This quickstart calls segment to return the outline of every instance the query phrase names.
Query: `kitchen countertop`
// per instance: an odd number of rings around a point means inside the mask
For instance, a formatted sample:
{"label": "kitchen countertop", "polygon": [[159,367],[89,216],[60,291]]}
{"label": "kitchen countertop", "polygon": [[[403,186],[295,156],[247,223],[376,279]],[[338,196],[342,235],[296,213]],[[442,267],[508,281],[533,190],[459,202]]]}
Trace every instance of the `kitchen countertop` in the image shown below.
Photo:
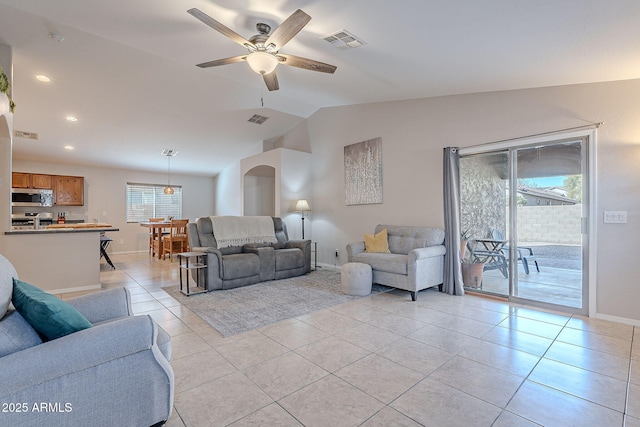
{"label": "kitchen countertop", "polygon": [[41,234],[71,233],[101,232],[106,232],[119,231],[119,229],[115,228],[108,224],[98,224],[85,223],[81,224],[54,224],[55,227],[42,228],[38,229],[28,229],[7,231],[3,234],[7,235]]}

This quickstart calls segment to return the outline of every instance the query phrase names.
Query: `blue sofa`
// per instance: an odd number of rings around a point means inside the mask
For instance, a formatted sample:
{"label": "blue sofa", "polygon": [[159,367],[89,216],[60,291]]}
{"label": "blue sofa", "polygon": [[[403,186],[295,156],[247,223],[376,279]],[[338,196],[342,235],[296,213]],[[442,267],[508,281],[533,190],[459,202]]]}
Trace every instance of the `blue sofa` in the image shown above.
{"label": "blue sofa", "polygon": [[44,343],[40,336],[22,316],[10,306],[14,278],[18,276],[13,266],[4,256],[0,255],[0,405],[0,425],[12,426],[146,426],[161,425],[170,415],[173,404],[174,375],[169,363],[171,356],[170,337],[148,316],[133,316],[130,295],[125,287],[98,292],[67,301],[94,326]]}

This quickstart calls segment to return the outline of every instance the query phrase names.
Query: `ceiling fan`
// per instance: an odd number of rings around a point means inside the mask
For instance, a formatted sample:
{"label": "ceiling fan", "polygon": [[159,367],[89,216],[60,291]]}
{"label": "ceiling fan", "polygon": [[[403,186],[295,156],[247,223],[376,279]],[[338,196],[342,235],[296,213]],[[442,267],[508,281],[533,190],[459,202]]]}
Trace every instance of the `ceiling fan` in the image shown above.
{"label": "ceiling fan", "polygon": [[205,68],[246,61],[254,72],[261,74],[269,91],[279,90],[279,85],[275,69],[278,64],[282,64],[304,69],[332,74],[337,68],[336,66],[293,55],[279,53],[279,50],[297,34],[311,19],[309,15],[299,9],[292,14],[278,27],[270,35],[271,27],[264,23],[256,24],[258,34],[246,39],[227,27],[196,8],[191,8],[187,12],[205,24],[249,50],[248,54],[206,62],[197,65],[198,67]]}

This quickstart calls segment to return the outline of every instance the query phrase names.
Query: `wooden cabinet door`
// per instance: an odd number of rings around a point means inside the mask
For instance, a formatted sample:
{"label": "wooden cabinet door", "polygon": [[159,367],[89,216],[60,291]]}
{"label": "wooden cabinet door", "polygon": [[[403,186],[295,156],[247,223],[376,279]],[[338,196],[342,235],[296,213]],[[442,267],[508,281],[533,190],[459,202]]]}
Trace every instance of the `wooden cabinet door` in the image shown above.
{"label": "wooden cabinet door", "polygon": [[56,205],[75,206],[82,206],[84,203],[84,177],[66,176],[54,176],[54,183],[55,203]]}
{"label": "wooden cabinet door", "polygon": [[14,172],[12,172],[12,188],[30,188],[30,174],[26,173]]}
{"label": "wooden cabinet door", "polygon": [[31,188],[40,189],[52,189],[52,175],[36,174],[31,174]]}

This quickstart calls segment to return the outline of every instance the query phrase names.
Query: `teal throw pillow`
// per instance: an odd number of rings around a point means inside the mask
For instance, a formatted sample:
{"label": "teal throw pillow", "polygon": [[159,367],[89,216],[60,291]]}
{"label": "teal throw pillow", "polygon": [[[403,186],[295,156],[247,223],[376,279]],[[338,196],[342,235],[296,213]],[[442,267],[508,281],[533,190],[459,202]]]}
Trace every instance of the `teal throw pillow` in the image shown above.
{"label": "teal throw pillow", "polygon": [[13,281],[13,293],[12,302],[15,308],[30,325],[44,337],[48,340],[52,340],[93,326],[80,312],[78,312],[74,307],[55,296],[47,293],[36,287],[27,283],[14,278]]}

